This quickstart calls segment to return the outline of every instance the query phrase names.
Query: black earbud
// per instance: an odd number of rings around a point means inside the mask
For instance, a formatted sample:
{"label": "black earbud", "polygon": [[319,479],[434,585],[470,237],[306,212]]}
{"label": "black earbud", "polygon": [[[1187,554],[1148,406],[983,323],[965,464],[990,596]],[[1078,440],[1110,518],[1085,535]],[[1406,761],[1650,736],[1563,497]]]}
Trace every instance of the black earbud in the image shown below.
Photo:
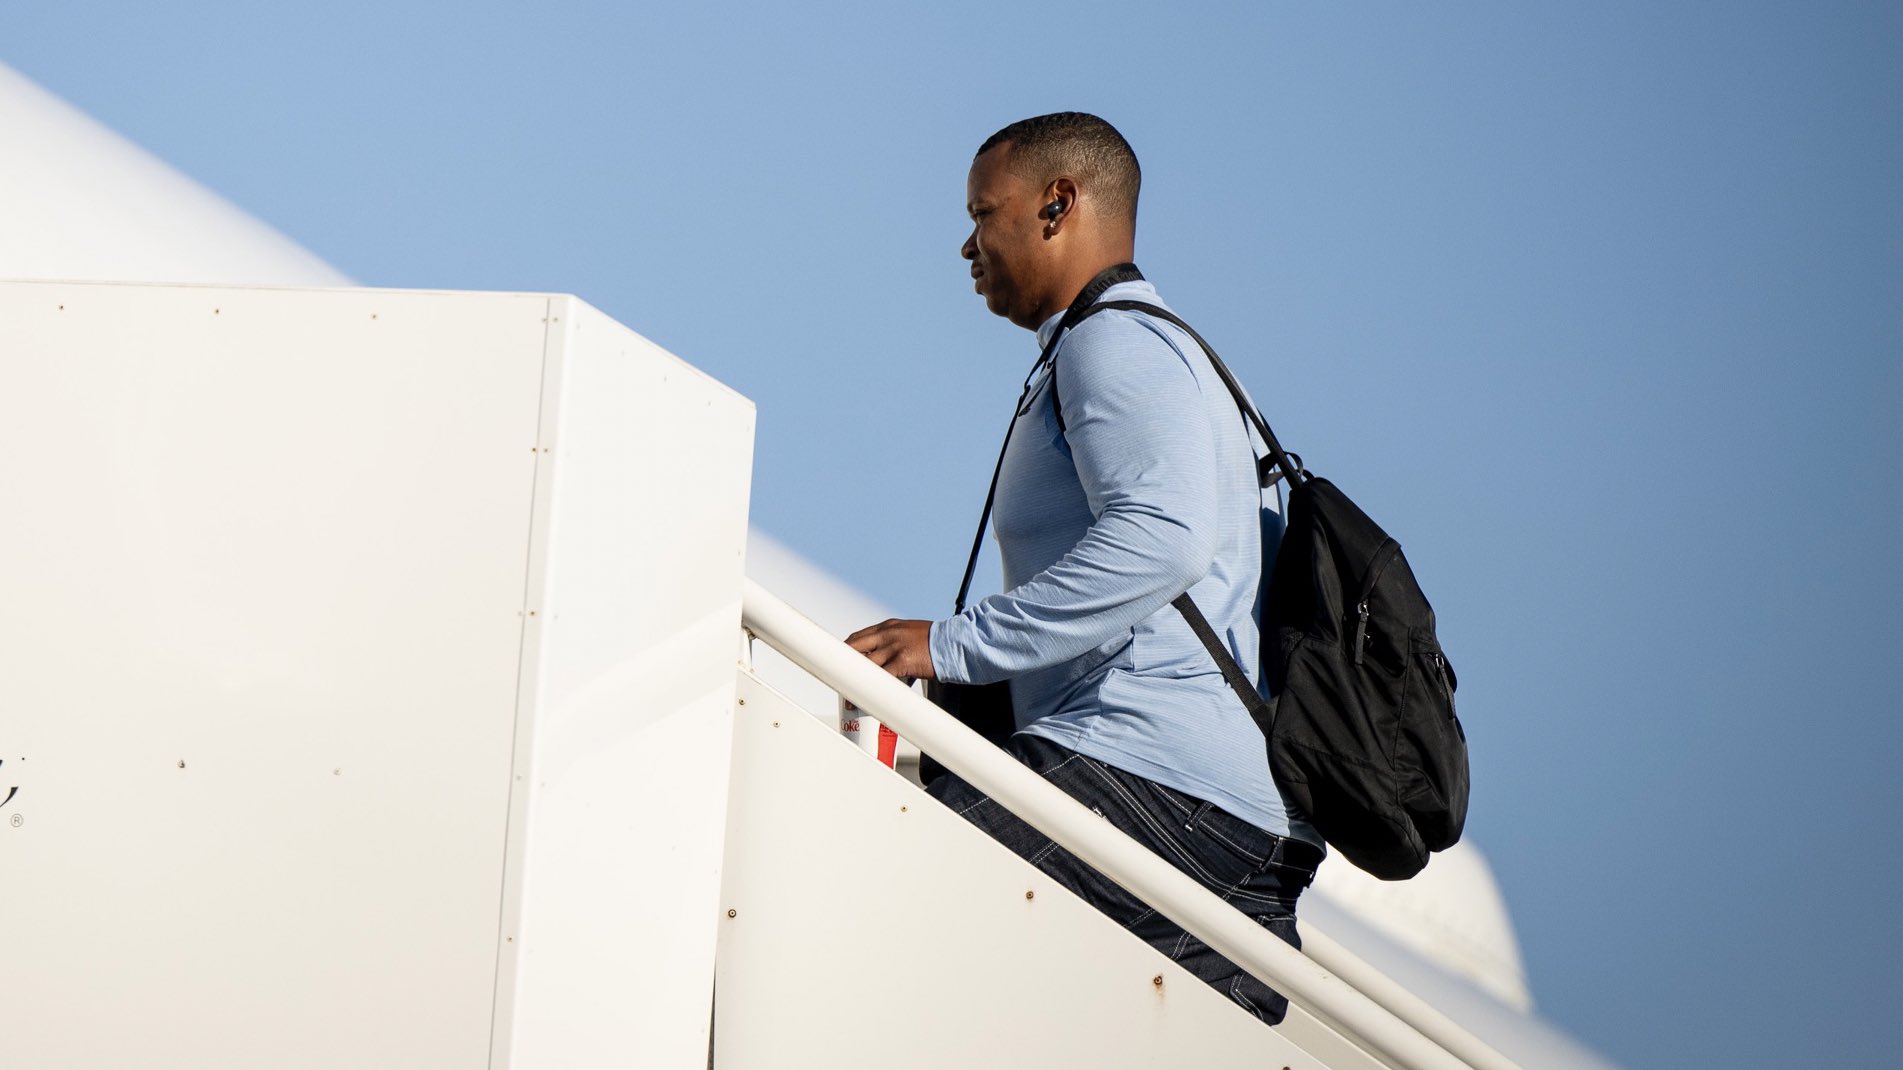
{"label": "black earbud", "polygon": [[1064,209],[1064,202],[1061,199],[1053,201],[1044,208],[1040,214],[1043,218],[1053,221],[1061,214]]}

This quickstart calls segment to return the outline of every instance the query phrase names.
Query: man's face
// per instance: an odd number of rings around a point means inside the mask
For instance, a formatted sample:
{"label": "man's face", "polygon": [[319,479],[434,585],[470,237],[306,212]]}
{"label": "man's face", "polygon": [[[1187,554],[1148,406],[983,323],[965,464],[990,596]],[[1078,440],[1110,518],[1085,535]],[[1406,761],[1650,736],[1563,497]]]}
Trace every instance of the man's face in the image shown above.
{"label": "man's face", "polygon": [[970,262],[975,291],[984,297],[991,312],[1033,331],[1048,314],[1045,280],[1048,255],[1043,238],[1044,220],[1039,216],[1041,190],[1037,184],[1012,172],[1008,165],[1012,146],[1008,143],[993,148],[975,160],[968,175],[967,206],[974,225],[960,252]]}

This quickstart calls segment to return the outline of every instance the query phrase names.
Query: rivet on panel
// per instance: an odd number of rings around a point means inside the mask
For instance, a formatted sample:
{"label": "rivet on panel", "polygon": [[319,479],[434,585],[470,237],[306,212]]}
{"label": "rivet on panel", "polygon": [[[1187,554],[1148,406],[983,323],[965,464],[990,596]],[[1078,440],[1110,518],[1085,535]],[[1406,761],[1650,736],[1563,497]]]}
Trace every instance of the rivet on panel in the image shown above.
{"label": "rivet on panel", "polygon": [[1163,987],[1164,983],[1164,979],[1162,975],[1155,975],[1152,980],[1152,985],[1157,988]]}
{"label": "rivet on panel", "polygon": [[737,699],[738,705],[742,706],[746,705],[746,699],[742,698]]}
{"label": "rivet on panel", "polygon": [[900,809],[902,813],[909,811],[909,807],[905,805],[901,805]]}
{"label": "rivet on panel", "polygon": [[1034,900],[1035,894],[1034,890],[1028,890],[1024,894],[1024,898],[1028,901]]}
{"label": "rivet on panel", "polygon": [[727,912],[727,917],[731,919],[737,917],[737,910],[733,909],[729,909]]}
{"label": "rivet on panel", "polygon": [[780,721],[774,720],[771,725],[776,728],[780,726]]}
{"label": "rivet on panel", "polygon": [[177,762],[177,766],[179,769],[183,769],[187,767],[187,764],[185,760],[182,759]]}

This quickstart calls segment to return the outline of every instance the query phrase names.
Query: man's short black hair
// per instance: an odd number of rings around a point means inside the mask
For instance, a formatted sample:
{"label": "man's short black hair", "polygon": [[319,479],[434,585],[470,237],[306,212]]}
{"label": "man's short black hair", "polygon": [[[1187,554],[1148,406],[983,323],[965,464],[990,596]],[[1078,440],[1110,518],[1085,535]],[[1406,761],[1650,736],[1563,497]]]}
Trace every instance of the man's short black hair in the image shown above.
{"label": "man's short black hair", "polygon": [[1006,143],[1013,147],[1010,170],[1043,185],[1062,175],[1071,175],[1102,200],[1106,210],[1127,220],[1134,228],[1141,177],[1139,163],[1129,144],[1111,124],[1096,116],[1079,112],[1060,112],[1017,121],[996,132],[981,145],[974,158]]}

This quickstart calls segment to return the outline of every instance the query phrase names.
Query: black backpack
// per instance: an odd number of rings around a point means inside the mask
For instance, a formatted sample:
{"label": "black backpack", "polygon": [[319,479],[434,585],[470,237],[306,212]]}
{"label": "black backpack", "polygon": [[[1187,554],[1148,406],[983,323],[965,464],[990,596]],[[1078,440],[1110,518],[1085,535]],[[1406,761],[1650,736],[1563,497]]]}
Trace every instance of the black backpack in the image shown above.
{"label": "black backpack", "polygon": [[1273,701],[1269,711],[1272,767],[1278,781],[1328,841],[1359,867],[1384,880],[1406,879],[1426,866],[1428,853],[1452,846],[1463,832],[1470,777],[1465,736],[1454,710],[1455,675],[1436,638],[1434,614],[1396,542],[1329,481],[1307,476],[1290,488],[1288,525],[1271,576],[1263,613],[1264,662]]}
{"label": "black backpack", "polygon": [[1261,616],[1262,662],[1273,699],[1265,703],[1187,592],[1174,602],[1267,738],[1272,773],[1287,796],[1325,839],[1358,867],[1383,880],[1406,879],[1425,867],[1429,853],[1453,846],[1463,830],[1470,784],[1466,744],[1454,707],[1456,677],[1436,638],[1434,614],[1395,541],[1331,482],[1308,474],[1282,447],[1215,351],[1192,327],[1168,310],[1147,303],[1127,300],[1096,303],[1066,322],[1070,326],[1103,309],[1139,311],[1178,326],[1200,345],[1246,418],[1256,427],[1270,453],[1258,463],[1260,485],[1266,489],[1285,476],[1289,482],[1287,523],[1276,547],[1265,535],[1265,561],[1274,556]]}

